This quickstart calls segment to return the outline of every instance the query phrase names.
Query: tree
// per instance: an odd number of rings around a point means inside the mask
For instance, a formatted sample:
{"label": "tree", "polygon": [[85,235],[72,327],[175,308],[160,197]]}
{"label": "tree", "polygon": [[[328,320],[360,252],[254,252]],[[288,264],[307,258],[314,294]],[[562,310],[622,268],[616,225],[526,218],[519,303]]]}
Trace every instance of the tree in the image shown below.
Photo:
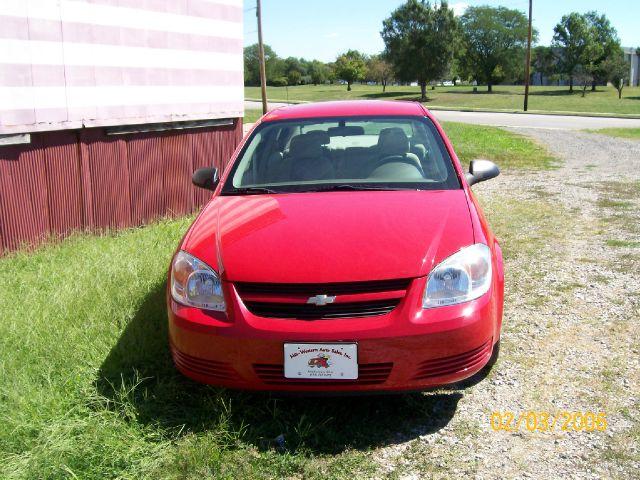
{"label": "tree", "polygon": [[337,79],[335,62],[330,62],[326,64],[327,70],[327,79],[331,85],[332,84],[337,80]]}
{"label": "tree", "polygon": [[293,57],[289,57],[284,60],[284,74],[287,79],[288,85],[297,85],[301,83],[302,77],[306,75],[307,73],[305,66],[305,60]]}
{"label": "tree", "polygon": [[289,85],[298,85],[300,84],[302,79],[302,75],[300,71],[296,70],[290,70],[286,77],[288,86]]}
{"label": "tree", "polygon": [[313,60],[309,65],[308,72],[310,76],[311,82],[315,85],[324,83],[328,80],[329,74],[329,70],[327,66],[323,63],[317,60]]}
{"label": "tree", "polygon": [[284,87],[288,85],[288,81],[286,77],[280,77],[273,79],[270,81],[270,85],[276,87]]}
{"label": "tree", "polygon": [[443,1],[437,6],[423,0],[408,0],[405,4],[393,11],[390,17],[384,20],[381,35],[385,45],[385,55],[392,64],[396,75],[401,81],[412,81],[417,80],[421,90],[421,100],[426,101],[426,86],[430,81],[439,79],[446,71],[452,59],[454,46],[452,39],[457,35],[457,21],[452,10],[448,6],[447,2]]}
{"label": "tree", "polygon": [[621,99],[622,92],[625,80],[629,79],[629,64],[625,61],[622,49],[618,49],[618,51],[609,56],[603,63],[603,69],[608,72],[608,79],[618,91],[618,98]]}
{"label": "tree", "polygon": [[[463,49],[458,56],[460,67],[465,72],[480,83],[487,83],[488,92],[492,92],[492,85],[498,83],[508,77],[517,77],[521,75],[524,67],[523,59],[528,33],[528,19],[521,11],[501,7],[478,6],[468,8],[460,19],[462,34],[462,45]],[[534,31],[534,38],[538,35]]]}
{"label": "tree", "polygon": [[533,49],[532,56],[532,62],[533,72],[538,73],[544,77],[550,77],[556,73],[558,66],[558,60],[551,47],[545,46],[538,46]]}
{"label": "tree", "polygon": [[593,30],[595,37],[595,42],[602,46],[599,56],[594,59],[594,68],[593,73],[594,79],[592,83],[592,91],[595,91],[597,82],[606,82],[608,77],[608,73],[604,66],[605,61],[611,57],[616,55],[621,47],[617,32],[605,15],[599,15],[594,10],[585,14],[585,18],[589,25]]}
{"label": "tree", "polygon": [[391,64],[384,59],[382,55],[374,55],[369,59],[368,66],[368,74],[373,80],[382,85],[383,89],[382,91],[385,92],[387,84],[393,75],[393,68]]}
{"label": "tree", "polygon": [[[244,80],[246,85],[260,85],[259,55],[259,48],[257,43],[244,48]],[[283,76],[282,61],[269,45],[264,45],[265,57],[265,65],[266,77],[268,82]]]}
{"label": "tree", "polygon": [[356,50],[350,50],[336,58],[335,71],[336,77],[347,82],[347,91],[351,91],[351,84],[356,81],[363,79],[366,74],[366,64],[364,55]]}
{"label": "tree", "polygon": [[581,87],[581,95],[584,99],[586,93],[587,87],[592,83],[594,78],[593,73],[593,68],[586,67],[582,64],[579,64],[574,71],[573,77]]}
{"label": "tree", "polygon": [[596,61],[600,57],[603,47],[597,43],[597,38],[595,29],[587,20],[586,16],[573,12],[568,15],[564,15],[561,20],[554,28],[554,33],[552,46],[561,49],[562,55],[559,64],[561,71],[569,76],[569,81],[570,91],[573,91],[573,86],[574,76],[578,67],[581,66],[580,73],[582,78],[585,74],[592,74],[595,70]]}

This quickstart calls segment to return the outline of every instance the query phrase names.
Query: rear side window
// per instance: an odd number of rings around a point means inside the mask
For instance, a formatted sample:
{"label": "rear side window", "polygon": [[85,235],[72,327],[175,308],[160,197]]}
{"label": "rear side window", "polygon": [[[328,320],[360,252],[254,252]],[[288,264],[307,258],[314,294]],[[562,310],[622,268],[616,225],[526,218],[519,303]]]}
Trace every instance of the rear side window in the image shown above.
{"label": "rear side window", "polygon": [[308,119],[266,122],[255,131],[236,161],[222,193],[231,195],[235,191],[250,188],[265,188],[277,192],[297,192],[319,190],[332,186],[348,186],[354,189],[457,189],[461,188],[450,157],[436,128],[428,118],[418,117],[351,117],[343,118]]}

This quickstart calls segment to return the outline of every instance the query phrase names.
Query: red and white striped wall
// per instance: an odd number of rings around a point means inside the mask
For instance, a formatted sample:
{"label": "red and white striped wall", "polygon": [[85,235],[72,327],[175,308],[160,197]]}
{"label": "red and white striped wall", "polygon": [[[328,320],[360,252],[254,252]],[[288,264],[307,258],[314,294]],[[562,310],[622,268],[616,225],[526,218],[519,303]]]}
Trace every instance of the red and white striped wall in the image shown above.
{"label": "red and white striped wall", "polygon": [[242,0],[0,0],[0,134],[99,126],[237,117],[243,116],[243,91]]}

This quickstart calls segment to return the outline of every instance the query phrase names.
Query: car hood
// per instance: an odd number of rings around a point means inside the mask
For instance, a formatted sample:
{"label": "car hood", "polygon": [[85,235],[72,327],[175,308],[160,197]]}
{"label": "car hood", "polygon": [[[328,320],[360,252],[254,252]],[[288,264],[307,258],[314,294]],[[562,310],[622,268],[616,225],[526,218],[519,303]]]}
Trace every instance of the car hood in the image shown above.
{"label": "car hood", "polygon": [[220,271],[228,281],[303,283],[345,282],[416,277],[426,275],[433,266],[462,247],[473,243],[473,233],[466,196],[463,190],[441,191],[390,191],[334,192],[241,196],[221,196],[212,200],[198,217],[182,247]]}

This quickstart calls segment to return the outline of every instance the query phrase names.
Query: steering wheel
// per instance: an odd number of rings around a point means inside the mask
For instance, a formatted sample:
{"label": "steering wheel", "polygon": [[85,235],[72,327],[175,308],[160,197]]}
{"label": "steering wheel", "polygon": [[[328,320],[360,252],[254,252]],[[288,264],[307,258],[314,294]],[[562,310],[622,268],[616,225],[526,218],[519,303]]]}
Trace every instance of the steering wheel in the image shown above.
{"label": "steering wheel", "polygon": [[376,161],[371,168],[370,173],[374,171],[383,165],[390,163],[401,163],[410,165],[417,169],[422,177],[426,177],[423,170],[418,160],[411,158],[405,155],[391,155],[389,156],[383,157]]}

